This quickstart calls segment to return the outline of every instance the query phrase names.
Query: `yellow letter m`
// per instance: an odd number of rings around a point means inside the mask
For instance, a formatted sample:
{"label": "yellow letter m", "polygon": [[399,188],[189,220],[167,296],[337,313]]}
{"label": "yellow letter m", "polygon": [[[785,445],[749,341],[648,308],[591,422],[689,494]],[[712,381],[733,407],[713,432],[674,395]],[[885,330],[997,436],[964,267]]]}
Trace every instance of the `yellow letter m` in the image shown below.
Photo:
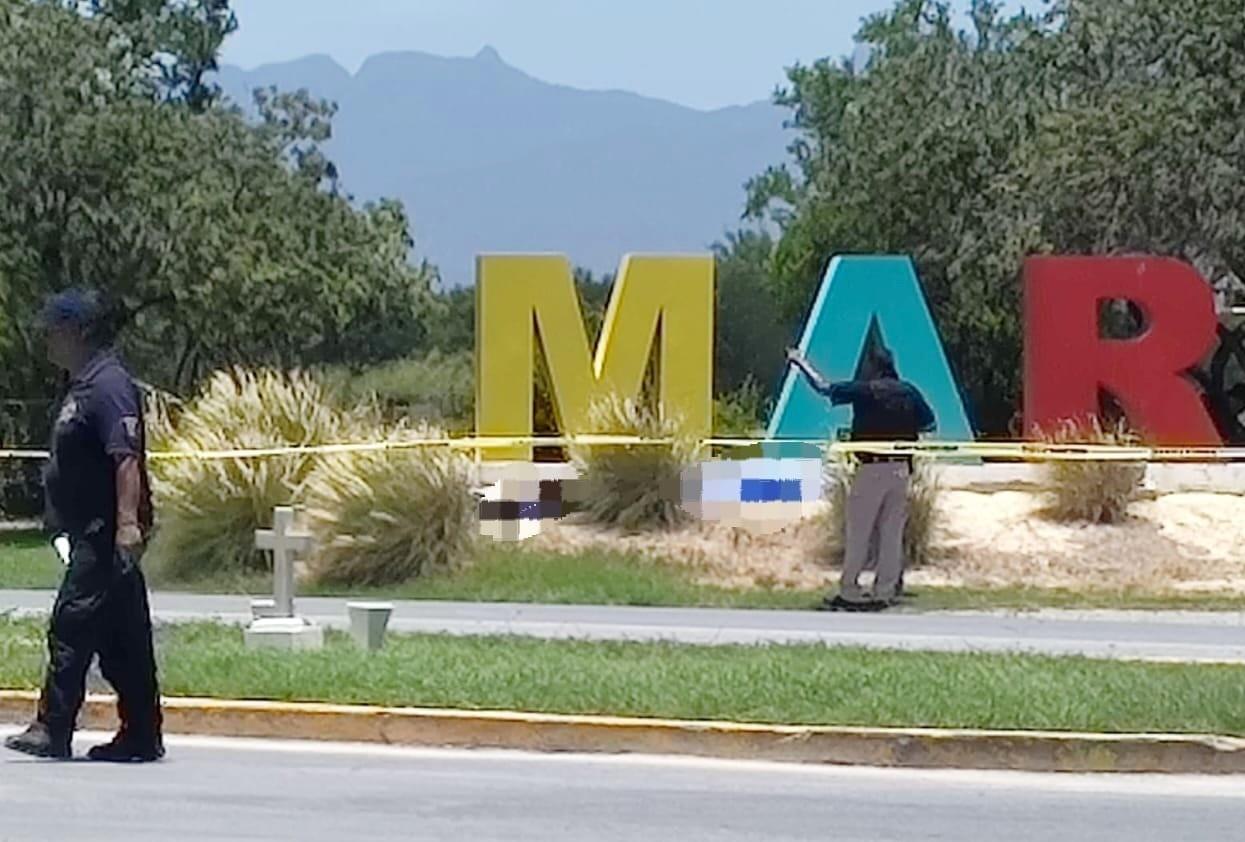
{"label": "yellow letter m", "polygon": [[[543,255],[481,256],[477,264],[476,311],[476,427],[478,436],[532,436],[534,397],[534,343],[538,338],[547,363],[555,412],[562,432],[567,435],[591,433],[588,413],[594,400],[611,394],[634,398],[640,394],[648,361],[658,336],[659,407],[664,417],[681,417],[690,434],[707,439],[712,425],[714,262],[711,256],[626,256],[611,293],[596,353],[592,354],[569,263],[564,257]],[[483,457],[493,460],[530,460],[530,446],[486,450]]]}

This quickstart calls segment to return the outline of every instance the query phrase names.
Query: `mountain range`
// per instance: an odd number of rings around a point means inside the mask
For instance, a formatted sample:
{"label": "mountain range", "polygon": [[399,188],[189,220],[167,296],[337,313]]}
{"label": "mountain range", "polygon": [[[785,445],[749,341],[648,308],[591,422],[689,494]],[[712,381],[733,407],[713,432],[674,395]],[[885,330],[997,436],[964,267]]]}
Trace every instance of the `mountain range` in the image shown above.
{"label": "mountain range", "polygon": [[538,80],[505,63],[495,50],[486,48],[472,58],[446,58],[418,52],[388,53],[369,58],[354,75],[324,55],[250,69],[222,66],[217,81],[230,99],[249,107],[254,88],[272,85],[291,91],[302,89],[338,104],[331,140],[323,148],[338,167],[344,187],[359,203],[388,196],[402,200],[411,216],[417,256],[437,264],[448,287],[472,282],[475,255],[485,252],[557,252],[598,273],[614,271],[625,252],[700,252],[740,224],[746,180],[785,158],[790,133],[782,125],[787,113],[767,101],[706,112],[622,91],[585,91]]}

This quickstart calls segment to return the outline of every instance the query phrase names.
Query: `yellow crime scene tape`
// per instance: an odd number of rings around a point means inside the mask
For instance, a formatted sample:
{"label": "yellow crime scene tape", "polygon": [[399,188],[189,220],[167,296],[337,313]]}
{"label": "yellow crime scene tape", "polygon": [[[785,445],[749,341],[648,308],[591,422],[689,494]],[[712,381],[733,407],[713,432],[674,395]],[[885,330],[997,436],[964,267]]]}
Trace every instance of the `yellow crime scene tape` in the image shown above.
{"label": "yellow crime scene tape", "polygon": [[[947,460],[984,459],[1015,461],[1071,461],[1192,462],[1219,463],[1245,461],[1245,448],[1157,447],[1027,442],[861,442],[802,439],[712,438],[703,440],[700,445],[712,448],[754,447],[767,444],[816,446],[825,453],[888,455]],[[241,449],[154,451],[147,454],[150,460],[237,460],[300,456],[323,456],[400,451],[428,448],[443,448],[476,452],[477,458],[487,450],[523,447],[561,448],[579,446],[659,446],[673,444],[673,439],[612,435],[581,435],[573,436],[474,436]],[[50,455],[45,449],[0,449],[0,460],[45,460]]]}

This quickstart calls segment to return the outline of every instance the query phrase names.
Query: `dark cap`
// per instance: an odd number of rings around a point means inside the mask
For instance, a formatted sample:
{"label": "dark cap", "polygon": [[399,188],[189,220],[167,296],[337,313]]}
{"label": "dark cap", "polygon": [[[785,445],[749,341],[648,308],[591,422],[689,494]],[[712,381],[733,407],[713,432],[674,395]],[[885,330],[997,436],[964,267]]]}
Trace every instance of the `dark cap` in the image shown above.
{"label": "dark cap", "polygon": [[103,311],[97,294],[88,290],[72,289],[51,295],[46,301],[39,315],[39,324],[45,328],[67,325],[73,325],[86,329],[96,327],[101,319]]}

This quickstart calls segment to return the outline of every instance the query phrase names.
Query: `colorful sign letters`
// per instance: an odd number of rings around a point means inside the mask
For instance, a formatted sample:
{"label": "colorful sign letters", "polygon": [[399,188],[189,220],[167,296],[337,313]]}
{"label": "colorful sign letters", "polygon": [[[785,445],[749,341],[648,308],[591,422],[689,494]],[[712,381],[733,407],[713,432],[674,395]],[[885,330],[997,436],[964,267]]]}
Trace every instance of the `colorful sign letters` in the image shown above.
{"label": "colorful sign letters", "polygon": [[[662,411],[681,416],[694,435],[711,437],[714,316],[714,260],[712,256],[629,256],[624,259],[610,299],[597,349],[591,349],[567,259],[548,255],[490,255],[479,258],[477,267],[476,346],[477,432],[484,436],[531,436],[536,341],[545,354],[559,427],[567,434],[591,433],[587,412],[594,398],[611,393],[637,395],[656,342]],[[1160,445],[1216,445],[1221,442],[1196,384],[1186,375],[1215,347],[1217,324],[1211,288],[1192,267],[1176,260],[1146,257],[1034,257],[1025,264],[1025,429],[1042,430],[1069,418],[1084,418],[1098,412],[1100,391],[1112,394],[1136,427]],[[851,378],[874,322],[895,357],[901,374],[922,389],[938,417],[938,439],[966,441],[973,437],[965,407],[911,260],[901,256],[842,256],[832,259],[801,337],[800,349],[830,379]],[[821,439],[850,423],[849,410],[830,406],[793,373],[788,372],[768,431],[772,439]],[[1146,319],[1140,335],[1127,339],[1104,339],[1099,328],[1100,302],[1123,299],[1135,303]],[[488,452],[492,460],[529,460],[530,446]]]}

